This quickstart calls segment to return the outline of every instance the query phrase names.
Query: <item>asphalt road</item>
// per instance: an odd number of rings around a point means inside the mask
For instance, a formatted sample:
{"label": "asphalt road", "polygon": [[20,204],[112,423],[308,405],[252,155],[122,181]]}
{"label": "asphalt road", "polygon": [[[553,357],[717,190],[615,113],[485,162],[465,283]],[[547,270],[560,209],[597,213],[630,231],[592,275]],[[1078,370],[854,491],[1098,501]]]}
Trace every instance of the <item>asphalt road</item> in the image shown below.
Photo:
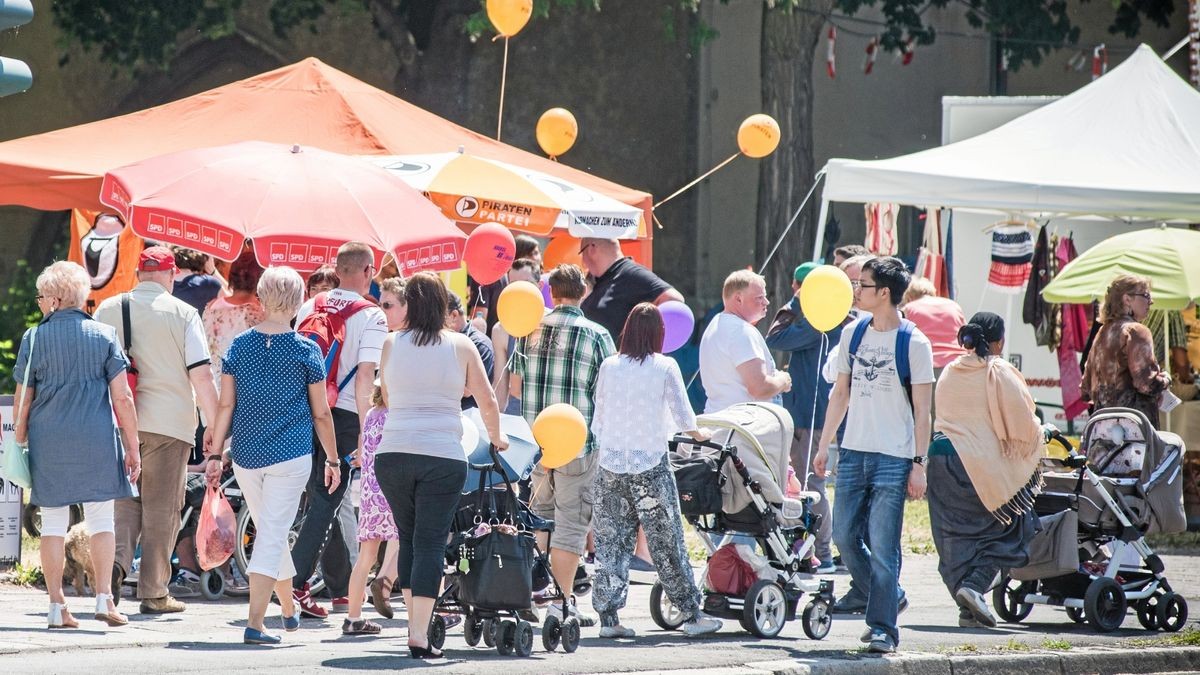
{"label": "asphalt road", "polygon": [[[708,639],[689,640],[677,633],[661,631],[651,622],[648,606],[649,586],[634,585],[622,621],[639,632],[636,638],[618,641],[600,640],[596,628],[584,629],[582,642],[576,654],[545,653],[536,636],[534,654],[527,659],[498,655],[495,650],[467,647],[459,627],[448,635],[445,662],[415,662],[407,656],[403,612],[384,624],[383,635],[371,638],[343,638],[339,630],[342,615],[333,615],[329,621],[304,620],[301,631],[284,635],[284,644],[273,649],[241,645],[245,613],[244,601],[191,602],[187,613],[155,618],[133,615],[129,626],[115,630],[88,619],[78,631],[47,631],[45,625],[46,596],[37,590],[0,586],[0,603],[6,618],[0,622],[0,673],[184,673],[247,671],[307,672],[322,669],[369,672],[421,667],[448,674],[617,672],[704,669],[803,658],[860,658],[858,637],[865,627],[860,617],[837,617],[828,638],[818,642],[805,638],[799,623],[789,623],[777,640],[758,640],[743,632],[735,622],[727,622],[721,632]],[[905,558],[902,580],[912,605],[900,618],[902,650],[932,652],[954,650],[961,652],[1014,642],[1042,650],[1047,640],[1065,641],[1076,647],[1087,645],[1127,646],[1128,638],[1155,636],[1142,629],[1131,612],[1120,631],[1100,636],[1070,622],[1063,610],[1036,606],[1026,623],[989,630],[957,628],[957,608],[937,577],[935,557],[910,555]],[[1200,565],[1186,557],[1168,555],[1165,559],[1172,586],[1192,601],[1194,615],[1200,612]],[[77,617],[87,617],[88,599],[68,599]],[[831,577],[843,588],[849,577],[839,574]],[[136,611],[134,601],[127,599],[121,609]],[[277,607],[268,616],[279,616]]]}

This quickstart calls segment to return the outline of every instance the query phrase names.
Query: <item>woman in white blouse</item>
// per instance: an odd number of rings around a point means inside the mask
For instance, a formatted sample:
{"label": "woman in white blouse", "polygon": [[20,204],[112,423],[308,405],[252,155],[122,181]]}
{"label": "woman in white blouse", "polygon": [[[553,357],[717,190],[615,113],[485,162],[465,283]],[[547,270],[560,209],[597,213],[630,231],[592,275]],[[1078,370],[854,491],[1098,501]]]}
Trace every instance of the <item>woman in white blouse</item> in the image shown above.
{"label": "woman in white blouse", "polygon": [[719,631],[722,622],[700,615],[700,594],[695,584],[684,541],[677,490],[667,457],[667,440],[678,430],[698,440],[708,440],[710,435],[698,429],[677,363],[661,354],[665,328],[659,311],[653,303],[641,303],[631,311],[623,330],[619,353],[605,360],[600,369],[595,394],[595,411],[591,427],[601,451],[595,479],[593,523],[598,571],[594,580],[593,606],[600,616],[602,638],[632,637],[634,632],[620,624],[617,612],[625,606],[629,570],[639,525],[644,529],[659,580],[673,605],[687,618],[681,629],[690,637]]}

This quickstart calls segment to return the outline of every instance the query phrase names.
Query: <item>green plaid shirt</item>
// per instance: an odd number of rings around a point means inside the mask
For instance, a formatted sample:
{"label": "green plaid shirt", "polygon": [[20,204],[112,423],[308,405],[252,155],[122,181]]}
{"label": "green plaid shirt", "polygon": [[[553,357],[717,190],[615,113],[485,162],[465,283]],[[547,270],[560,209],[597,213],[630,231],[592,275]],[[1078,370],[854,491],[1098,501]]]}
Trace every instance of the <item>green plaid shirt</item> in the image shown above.
{"label": "green plaid shirt", "polygon": [[547,315],[533,334],[517,340],[510,371],[522,379],[522,413],[531,426],[539,412],[552,404],[567,403],[577,408],[583,415],[589,427],[588,439],[583,452],[584,456],[596,449],[595,439],[590,429],[593,416],[595,387],[602,362],[616,351],[611,337],[605,328],[585,318],[581,309],[568,305],[560,305]]}

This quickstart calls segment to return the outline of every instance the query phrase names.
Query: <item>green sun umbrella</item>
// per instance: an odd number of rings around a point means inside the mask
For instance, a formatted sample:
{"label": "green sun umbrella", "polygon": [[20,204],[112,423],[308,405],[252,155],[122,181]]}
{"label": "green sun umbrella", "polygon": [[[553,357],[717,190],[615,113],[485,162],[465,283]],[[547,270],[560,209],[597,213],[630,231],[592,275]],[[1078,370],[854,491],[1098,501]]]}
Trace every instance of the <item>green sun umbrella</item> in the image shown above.
{"label": "green sun umbrella", "polygon": [[1120,274],[1138,274],[1151,280],[1154,309],[1179,310],[1200,296],[1200,232],[1162,226],[1113,236],[1087,250],[1069,264],[1047,286],[1041,294],[1048,302],[1084,304],[1103,297],[1112,280]]}

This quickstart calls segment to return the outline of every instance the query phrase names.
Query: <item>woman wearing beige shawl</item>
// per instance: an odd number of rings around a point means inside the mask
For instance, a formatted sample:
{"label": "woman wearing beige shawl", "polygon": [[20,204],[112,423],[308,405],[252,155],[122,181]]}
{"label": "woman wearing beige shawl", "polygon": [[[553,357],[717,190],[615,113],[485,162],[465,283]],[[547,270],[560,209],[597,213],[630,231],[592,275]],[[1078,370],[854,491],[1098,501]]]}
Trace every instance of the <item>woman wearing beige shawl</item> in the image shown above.
{"label": "woman wearing beige shawl", "polygon": [[1028,543],[1035,532],[1037,520],[1033,512],[1033,498],[1041,489],[1041,475],[1037,468],[1044,440],[1043,429],[1036,416],[1033,399],[1021,373],[1001,356],[1004,338],[1004,320],[992,313],[979,312],[959,332],[959,343],[970,352],[949,363],[937,382],[935,392],[937,414],[934,437],[928,455],[928,496],[932,533],[940,557],[939,572],[960,608],[959,624],[964,627],[995,626],[996,622],[983,596],[1003,569],[1023,566],[1028,561]]}

